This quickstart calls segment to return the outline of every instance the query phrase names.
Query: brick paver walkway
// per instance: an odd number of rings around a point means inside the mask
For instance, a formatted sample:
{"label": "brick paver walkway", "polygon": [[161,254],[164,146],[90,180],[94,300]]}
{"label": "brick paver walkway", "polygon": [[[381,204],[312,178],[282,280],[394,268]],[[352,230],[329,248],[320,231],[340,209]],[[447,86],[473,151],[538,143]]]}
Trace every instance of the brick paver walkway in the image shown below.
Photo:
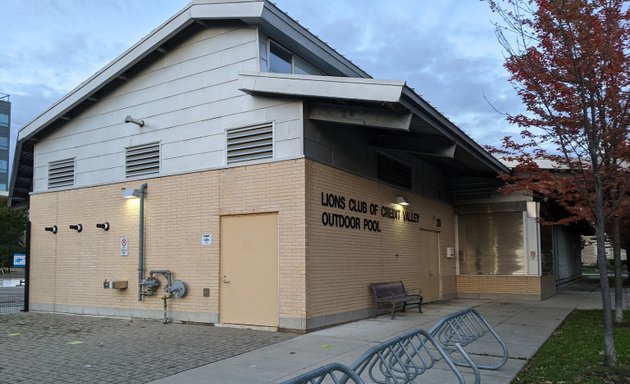
{"label": "brick paver walkway", "polygon": [[116,319],[95,317],[33,313],[0,315],[0,383],[144,383],[292,338],[293,334],[230,328],[222,328],[205,325],[170,324],[166,325],[158,321]]}

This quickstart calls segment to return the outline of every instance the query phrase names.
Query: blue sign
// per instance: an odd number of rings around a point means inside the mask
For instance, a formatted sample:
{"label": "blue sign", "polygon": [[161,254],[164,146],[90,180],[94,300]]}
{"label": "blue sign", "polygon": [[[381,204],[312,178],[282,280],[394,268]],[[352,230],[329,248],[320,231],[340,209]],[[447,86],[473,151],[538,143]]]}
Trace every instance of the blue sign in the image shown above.
{"label": "blue sign", "polygon": [[26,266],[26,254],[22,253],[15,253],[13,256],[13,266],[17,268],[25,268]]}

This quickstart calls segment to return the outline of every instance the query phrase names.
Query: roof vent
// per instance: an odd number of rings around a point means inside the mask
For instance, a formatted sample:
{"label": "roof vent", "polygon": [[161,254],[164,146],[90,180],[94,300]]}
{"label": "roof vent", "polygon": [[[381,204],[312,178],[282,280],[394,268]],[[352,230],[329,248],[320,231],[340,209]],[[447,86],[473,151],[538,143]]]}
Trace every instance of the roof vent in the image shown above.
{"label": "roof vent", "polygon": [[75,161],[76,160],[73,158],[55,161],[49,163],[48,174],[48,187],[49,189],[65,187],[74,185],[74,177]]}
{"label": "roof vent", "polygon": [[127,178],[159,173],[160,169],[160,142],[152,143],[126,148],[126,176]]}
{"label": "roof vent", "polygon": [[273,158],[273,123],[261,125],[232,129],[227,131],[227,164],[231,164],[239,162],[249,161],[269,158]]}

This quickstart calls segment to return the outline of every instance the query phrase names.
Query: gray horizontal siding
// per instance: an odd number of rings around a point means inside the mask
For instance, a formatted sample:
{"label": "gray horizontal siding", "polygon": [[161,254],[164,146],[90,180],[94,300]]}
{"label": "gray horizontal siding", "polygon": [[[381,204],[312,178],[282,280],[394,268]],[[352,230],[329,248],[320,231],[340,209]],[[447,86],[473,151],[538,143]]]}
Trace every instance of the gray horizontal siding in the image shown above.
{"label": "gray horizontal siding", "polygon": [[[221,167],[225,165],[225,129],[273,121],[279,133],[276,140],[277,158],[294,158],[302,155],[301,135],[302,107],[299,101],[253,97],[238,91],[238,72],[258,70],[258,31],[250,28],[228,26],[200,32],[155,62],[123,85],[37,144],[35,149],[34,192],[47,190],[47,168],[50,161],[72,157],[77,157],[75,186],[96,185],[124,180],[125,147],[157,141],[161,142],[161,175]],[[126,115],[145,120],[144,128],[123,122]]]}

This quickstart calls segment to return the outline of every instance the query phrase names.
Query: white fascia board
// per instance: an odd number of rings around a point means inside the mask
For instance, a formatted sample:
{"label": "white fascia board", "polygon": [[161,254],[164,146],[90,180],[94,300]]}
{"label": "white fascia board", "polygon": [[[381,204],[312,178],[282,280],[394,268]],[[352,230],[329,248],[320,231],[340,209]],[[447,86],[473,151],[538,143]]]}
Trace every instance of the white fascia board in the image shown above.
{"label": "white fascia board", "polygon": [[329,98],[378,102],[385,102],[396,103],[400,100],[405,83],[401,81],[392,81],[358,78],[335,77],[311,75],[302,75],[267,73],[248,72],[239,73],[240,81],[240,90],[250,94],[274,94],[279,96]]}
{"label": "white fascia board", "polygon": [[261,18],[264,7],[264,1],[225,1],[217,2],[198,1],[193,3],[190,12],[190,17],[199,20],[211,20],[234,19],[240,19],[244,20]]}

